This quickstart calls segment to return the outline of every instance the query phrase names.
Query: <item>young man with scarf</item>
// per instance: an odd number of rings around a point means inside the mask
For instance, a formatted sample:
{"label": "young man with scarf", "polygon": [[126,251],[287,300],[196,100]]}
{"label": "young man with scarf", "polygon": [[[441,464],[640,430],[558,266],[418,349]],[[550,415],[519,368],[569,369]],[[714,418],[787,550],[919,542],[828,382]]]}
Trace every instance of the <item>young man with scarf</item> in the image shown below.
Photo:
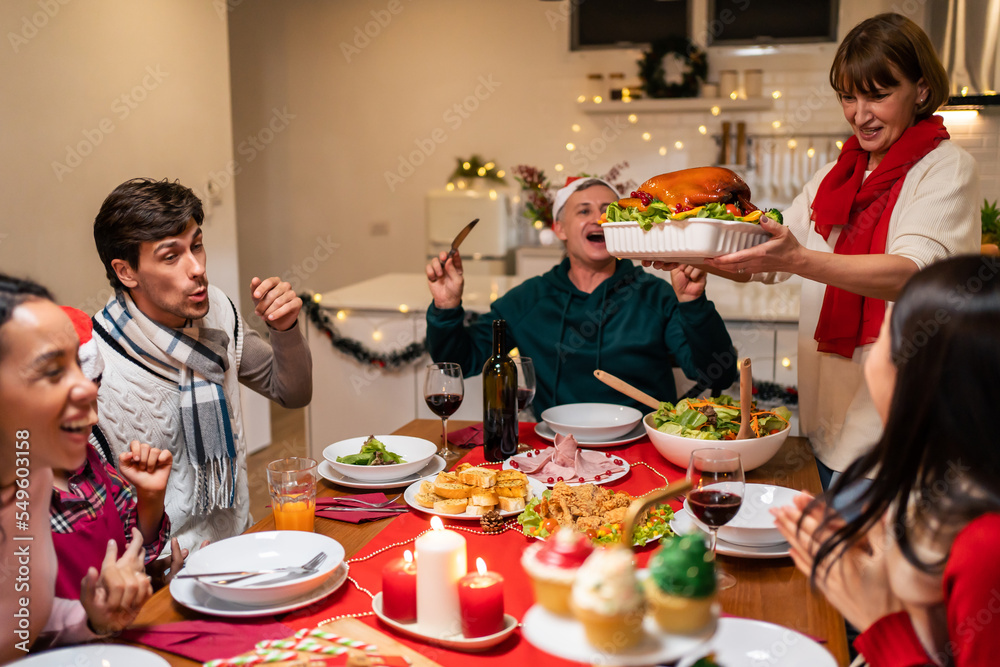
{"label": "young man with scarf", "polygon": [[899,14],[883,14],[863,21],[845,37],[834,59],[829,78],[854,133],[845,143],[838,160],[820,169],[784,213],[785,227],[765,221],[761,223],[774,239],[752,249],[710,260],[706,263],[740,280],[752,279],[771,282],[796,274],[803,276],[800,316],[798,360],[801,427],[814,448],[824,489],[836,475],[877,442],[883,428],[863,379],[863,364],[884,320],[886,301],[893,301],[906,280],[920,269],[953,254],[978,252],[980,244],[979,181],[973,157],[950,141],[941,117],[932,115],[948,97],[948,78],[926,34],[913,22]]}
{"label": "young man with scarf", "polygon": [[270,344],[246,325],[230,298],[208,282],[201,224],[204,217],[201,203],[191,190],[176,182],[134,179],[121,184],[106,198],[94,222],[94,240],[115,294],[94,318],[94,333],[106,365],[99,392],[99,430],[107,440],[98,446],[116,458],[134,440],[170,450],[175,460],[164,500],[174,535],[184,549],[242,533],[250,524],[246,452],[240,404],[239,383],[290,408],[304,407],[311,400],[311,354],[296,324],[301,303],[288,284],[274,277],[250,282],[256,312],[270,328]]}

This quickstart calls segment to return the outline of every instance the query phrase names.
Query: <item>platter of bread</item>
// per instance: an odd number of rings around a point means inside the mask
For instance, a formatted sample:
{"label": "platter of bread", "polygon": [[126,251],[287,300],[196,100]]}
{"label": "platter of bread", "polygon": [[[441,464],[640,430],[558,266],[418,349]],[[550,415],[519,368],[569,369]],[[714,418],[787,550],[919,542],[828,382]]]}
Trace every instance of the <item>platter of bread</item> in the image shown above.
{"label": "platter of bread", "polygon": [[504,517],[516,516],[524,510],[527,502],[545,491],[545,486],[516,470],[497,470],[460,463],[454,470],[425,477],[406,488],[403,497],[406,503],[418,511],[461,519],[476,519],[495,509]]}

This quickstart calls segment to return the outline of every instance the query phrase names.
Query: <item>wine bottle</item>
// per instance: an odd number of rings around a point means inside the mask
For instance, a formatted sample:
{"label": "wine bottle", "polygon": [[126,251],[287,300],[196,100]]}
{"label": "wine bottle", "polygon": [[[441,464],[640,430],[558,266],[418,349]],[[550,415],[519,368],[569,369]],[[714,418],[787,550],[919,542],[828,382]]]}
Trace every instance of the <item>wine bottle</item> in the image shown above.
{"label": "wine bottle", "polygon": [[493,323],[493,355],[485,362],[482,375],[484,416],[483,414],[484,455],[487,461],[495,462],[504,460],[516,453],[518,442],[517,399],[517,369],[510,357],[506,345],[506,321],[496,319]]}

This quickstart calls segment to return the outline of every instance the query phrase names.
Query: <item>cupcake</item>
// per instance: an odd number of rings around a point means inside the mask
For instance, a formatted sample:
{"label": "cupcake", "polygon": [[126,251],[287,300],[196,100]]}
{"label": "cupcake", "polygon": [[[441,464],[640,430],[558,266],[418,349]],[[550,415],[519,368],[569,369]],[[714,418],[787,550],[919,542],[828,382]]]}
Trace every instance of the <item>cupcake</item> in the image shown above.
{"label": "cupcake", "polygon": [[547,541],[533,544],[524,551],[521,561],[523,567],[531,579],[536,601],[546,609],[556,614],[570,615],[569,600],[571,590],[577,571],[594,549],[592,544],[585,534],[577,532],[569,528],[558,529]]}
{"label": "cupcake", "polygon": [[660,548],[651,556],[648,565],[649,576],[643,583],[651,614],[664,631],[677,634],[695,633],[705,628],[713,619],[712,607],[716,596],[716,580],[712,555],[702,537],[696,534],[663,538]]}
{"label": "cupcake", "polygon": [[643,637],[642,625],[645,605],[643,592],[638,582],[631,550],[619,546],[596,550],[580,567],[572,589],[570,605],[574,616],[583,624],[588,642],[602,652],[613,653],[628,649],[638,643]]}

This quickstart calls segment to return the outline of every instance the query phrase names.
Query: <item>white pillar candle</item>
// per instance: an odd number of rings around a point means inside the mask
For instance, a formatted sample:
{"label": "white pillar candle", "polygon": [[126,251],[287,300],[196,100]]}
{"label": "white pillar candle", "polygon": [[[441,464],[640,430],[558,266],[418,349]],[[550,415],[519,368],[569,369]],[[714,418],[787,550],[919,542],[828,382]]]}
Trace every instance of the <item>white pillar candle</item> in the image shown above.
{"label": "white pillar candle", "polygon": [[441,519],[436,516],[431,519],[432,530],[419,537],[415,542],[417,566],[417,620],[424,634],[441,637],[461,634],[461,617],[458,593],[458,582],[467,572],[466,539],[456,532],[445,530]]}

